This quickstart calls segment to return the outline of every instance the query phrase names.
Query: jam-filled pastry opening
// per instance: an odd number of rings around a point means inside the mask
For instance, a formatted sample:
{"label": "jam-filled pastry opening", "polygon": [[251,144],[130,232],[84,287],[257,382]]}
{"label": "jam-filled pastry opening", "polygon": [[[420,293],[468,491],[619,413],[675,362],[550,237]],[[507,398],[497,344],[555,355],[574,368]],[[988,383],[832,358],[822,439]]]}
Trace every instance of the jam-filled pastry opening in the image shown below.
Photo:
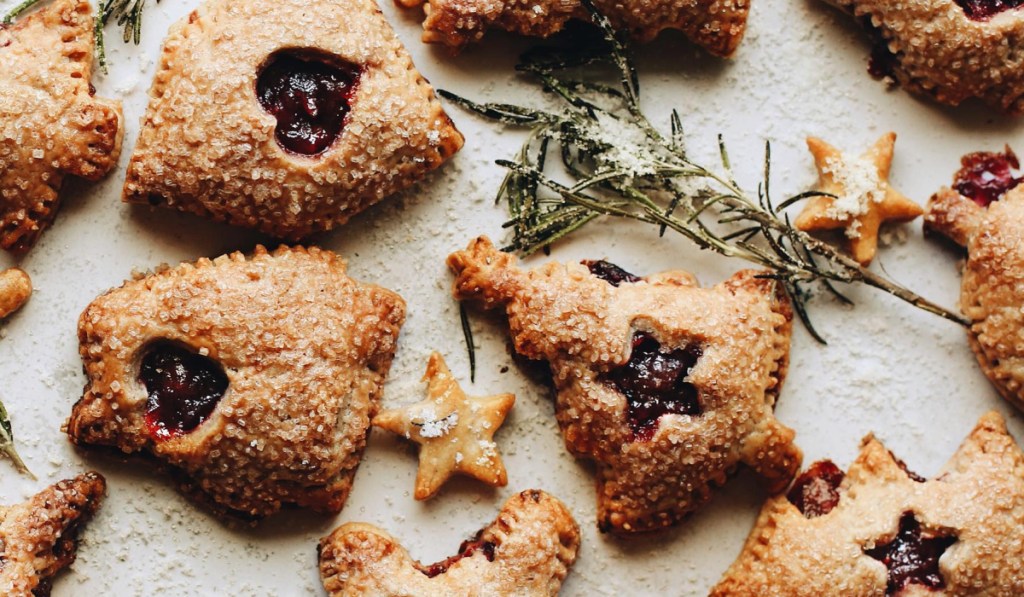
{"label": "jam-filled pastry opening", "polygon": [[421,572],[431,578],[444,574],[453,565],[464,558],[470,557],[477,553],[483,553],[486,558],[489,562],[493,562],[495,557],[495,550],[497,546],[494,542],[481,539],[482,531],[473,538],[462,542],[459,547],[458,553],[432,565],[420,568]]}
{"label": "jam-filled pastry opening", "polygon": [[336,57],[311,49],[287,49],[273,53],[259,70],[256,83],[256,97],[263,108],[277,119],[275,138],[284,149],[300,155],[312,156],[322,153],[332,145],[344,128],[361,73],[359,68]]}
{"label": "jam-filled pastry opening", "polygon": [[653,438],[660,418],[665,414],[698,415],[702,412],[697,388],[685,379],[702,355],[702,348],[697,343],[663,352],[661,343],[648,333],[638,331],[633,334],[631,357],[626,364],[609,372],[607,378],[627,399],[627,418],[635,441],[648,441]]}
{"label": "jam-filled pastry opening", "polygon": [[986,21],[998,14],[1008,10],[1014,9],[1024,4],[1024,0],[955,0],[956,4],[960,6],[968,18],[975,21]]}
{"label": "jam-filled pastry opening", "polygon": [[841,498],[839,487],[846,474],[830,460],[823,460],[814,463],[796,479],[786,497],[807,519],[814,518],[828,514],[839,504]]}
{"label": "jam-filled pastry opening", "polygon": [[148,397],[145,419],[149,433],[155,440],[167,440],[189,433],[208,419],[228,388],[228,379],[221,365],[215,360],[168,341],[160,341],[151,345],[144,354],[141,360],[138,380],[146,389]]}
{"label": "jam-filled pastry opening", "polygon": [[1024,177],[1015,177],[1013,171],[1020,168],[1019,160],[1013,151],[1007,146],[1004,152],[974,152],[961,157],[961,168],[954,176],[954,187],[957,192],[984,207],[1001,198],[1005,193],[1024,181]]}
{"label": "jam-filled pastry opening", "polygon": [[600,260],[586,260],[581,262],[585,266],[590,270],[591,274],[603,280],[616,287],[624,283],[635,283],[642,280],[640,277],[633,274],[608,261]]}
{"label": "jam-filled pastry opening", "polygon": [[883,563],[888,571],[888,579],[886,595],[896,595],[908,585],[917,584],[933,589],[941,589],[945,587],[945,581],[939,570],[939,559],[951,545],[958,540],[955,536],[934,536],[922,531],[920,524],[912,512],[905,512],[900,519],[898,531],[890,541],[877,544],[874,548],[864,550],[865,554]]}

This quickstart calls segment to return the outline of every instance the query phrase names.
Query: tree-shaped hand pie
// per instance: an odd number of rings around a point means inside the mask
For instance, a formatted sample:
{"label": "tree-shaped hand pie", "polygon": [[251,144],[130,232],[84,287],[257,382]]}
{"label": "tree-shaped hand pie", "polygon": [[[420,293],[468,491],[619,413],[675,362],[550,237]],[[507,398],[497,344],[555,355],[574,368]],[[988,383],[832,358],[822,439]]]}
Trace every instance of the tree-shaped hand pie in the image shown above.
{"label": "tree-shaped hand pie", "polygon": [[847,597],[924,594],[963,595],[1024,595],[1024,455],[1007,432],[1003,418],[995,411],[985,414],[963,444],[936,477],[926,480],[912,473],[871,435],[863,440],[860,454],[845,475],[828,461],[817,463],[799,477],[787,496],[773,497],[766,503],[739,556],[710,595],[714,597],[758,597],[771,594],[801,597],[840,595]]}
{"label": "tree-shaped hand pie", "polygon": [[497,250],[483,236],[447,259],[456,276],[453,290],[457,299],[477,301],[487,308],[505,307],[516,352],[530,358],[548,361],[557,391],[556,415],[570,452],[597,463],[599,528],[621,533],[655,530],[673,524],[708,500],[714,487],[723,484],[740,463],[749,466],[775,491],[785,487],[800,465],[801,453],[793,443],[794,433],[774,419],[773,408],[787,368],[792,315],[789,303],[774,281],[757,277],[757,272],[741,272],[713,288],[700,289],[689,274],[671,271],[639,279],[603,261],[587,265],[551,263],[530,272],[519,268],[515,256]]}

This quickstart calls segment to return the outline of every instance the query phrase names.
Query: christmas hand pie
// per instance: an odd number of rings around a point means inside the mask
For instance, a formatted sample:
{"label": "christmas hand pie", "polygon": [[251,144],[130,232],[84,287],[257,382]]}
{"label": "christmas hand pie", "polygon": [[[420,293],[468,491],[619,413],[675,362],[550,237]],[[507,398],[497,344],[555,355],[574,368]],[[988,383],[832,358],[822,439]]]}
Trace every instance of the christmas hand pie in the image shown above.
{"label": "christmas hand pie", "polygon": [[99,507],[106,489],[104,478],[97,473],[91,472],[50,486],[24,503],[8,506],[0,506],[0,593],[6,597],[27,597],[48,595],[52,578],[76,559],[77,534]]}
{"label": "christmas hand pie", "polygon": [[967,249],[959,307],[971,322],[968,339],[982,369],[1004,398],[1024,410],[1024,349],[1018,340],[1024,331],[1024,290],[1018,281],[1024,276],[1024,187],[1018,186],[1022,179],[1011,175],[1018,161],[1010,150],[1003,154],[983,152],[968,155],[963,160],[963,168],[957,173],[954,188],[944,187],[930,199],[925,217],[926,230],[940,233]]}
{"label": "christmas hand pie", "polygon": [[336,227],[370,205],[410,185],[450,158],[464,141],[372,0],[325,0],[314,5],[298,0],[210,0],[169,31],[139,138],[130,163],[124,188],[125,201],[163,205],[293,240]]}
{"label": "christmas hand pie", "polygon": [[[487,29],[498,29],[529,36],[548,37],[562,30],[569,19],[588,19],[588,12],[579,0],[542,0],[526,3],[509,0],[426,0],[423,42],[441,44],[458,49],[471,42],[479,41]],[[698,0],[682,3],[665,0],[629,0],[620,3],[598,0],[594,4],[602,14],[608,17],[615,28],[624,29],[641,41],[652,41],[663,29],[679,29],[692,41],[714,55],[728,57],[734,53],[744,36],[750,0]],[[395,0],[398,4],[410,8],[423,4],[425,0]]]}
{"label": "christmas hand pie", "polygon": [[67,174],[98,181],[117,164],[123,134],[120,102],[93,97],[90,81],[94,46],[92,8],[87,0],[58,0],[10,26],[0,25],[0,120],[0,248],[21,252],[29,249],[56,217],[63,180]]}
{"label": "christmas hand pie", "polygon": [[989,105],[1017,114],[1024,112],[1024,15],[1017,0],[909,0],[894,2],[883,0],[825,0],[862,21],[876,42],[869,69],[873,75],[890,77],[911,92],[932,98],[943,104],[957,105],[969,98],[978,98]]}
{"label": "christmas hand pie", "polygon": [[515,256],[496,250],[484,236],[447,259],[455,275],[454,292],[457,299],[478,301],[486,308],[505,307],[515,349],[520,355],[549,362],[557,392],[556,415],[570,453],[597,464],[598,524],[601,530],[625,533],[654,530],[674,524],[703,504],[741,463],[751,467],[774,492],[785,488],[801,463],[801,452],[793,443],[794,433],[774,419],[773,407],[787,368],[792,315],[789,302],[772,280],[758,279],[755,272],[742,272],[712,288],[700,289],[690,274],[670,271],[640,279],[606,262],[550,264],[528,272],[518,267]]}
{"label": "christmas hand pie", "polygon": [[326,250],[282,247],[270,254],[259,246],[250,258],[237,253],[181,265],[130,281],[100,297],[87,307],[79,319],[80,351],[88,381],[82,398],[74,407],[66,427],[71,440],[78,445],[114,446],[127,453],[144,452],[155,456],[179,480],[183,491],[225,513],[251,519],[273,514],[286,503],[334,514],[343,507],[364,447],[370,418],[374,415],[404,317],[404,301],[393,292],[347,278],[344,261]]}
{"label": "christmas hand pie", "polygon": [[778,595],[801,596],[842,595],[846,597],[894,595],[1024,595],[1024,455],[1007,432],[1003,418],[994,411],[984,415],[958,451],[935,478],[926,480],[913,474],[870,434],[862,443],[860,454],[845,475],[829,460],[817,463],[799,477],[787,496],[772,497],[763,508],[740,555],[711,593],[712,597]]}
{"label": "christmas hand pie", "polygon": [[378,596],[417,595],[529,595],[533,596],[556,595],[576,558],[580,540],[579,530],[570,513],[560,501],[542,491],[528,490],[511,497],[493,522],[460,546],[459,553],[443,561],[428,566],[412,560],[408,552],[383,530],[368,524],[348,522],[320,542],[319,551],[321,577],[327,593],[332,597],[373,595]]}

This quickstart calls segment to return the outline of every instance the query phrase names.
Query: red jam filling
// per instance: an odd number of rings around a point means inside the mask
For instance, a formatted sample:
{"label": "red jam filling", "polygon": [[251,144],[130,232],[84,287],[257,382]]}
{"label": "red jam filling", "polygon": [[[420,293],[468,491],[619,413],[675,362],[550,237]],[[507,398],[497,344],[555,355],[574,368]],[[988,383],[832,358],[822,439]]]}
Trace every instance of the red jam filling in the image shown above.
{"label": "red jam filling", "polygon": [[701,413],[697,388],[684,380],[703,353],[697,344],[667,352],[662,351],[660,343],[649,334],[637,331],[633,336],[631,357],[626,364],[608,373],[607,378],[627,399],[627,419],[636,441],[649,441],[655,433],[659,419],[666,414],[697,415]]}
{"label": "red jam filling", "polygon": [[955,0],[958,5],[962,8],[965,14],[969,19],[977,21],[985,21],[1002,12],[1016,8],[1022,4],[1024,0]]}
{"label": "red jam filling", "polygon": [[971,199],[983,207],[1000,199],[1003,194],[1024,181],[1024,177],[1013,177],[1013,171],[1020,168],[1018,158],[1008,146],[1004,153],[994,152],[977,152],[966,155],[961,160],[961,169],[954,175],[954,188],[962,195]]}
{"label": "red jam filling", "polygon": [[877,545],[874,549],[865,550],[865,554],[884,563],[888,571],[888,581],[886,595],[894,595],[910,584],[919,584],[932,589],[942,589],[946,584],[939,571],[939,560],[948,547],[957,541],[956,537],[926,537],[922,535],[921,526],[912,512],[905,512],[900,520],[898,533],[890,542]]}
{"label": "red jam filling", "polygon": [[618,266],[607,261],[601,260],[586,260],[581,263],[586,266],[593,275],[603,280],[616,287],[623,283],[635,283],[641,281],[641,278],[631,273],[624,270]]}
{"label": "red jam filling", "polygon": [[458,554],[420,570],[430,578],[435,577],[446,572],[454,564],[464,558],[469,557],[478,552],[482,552],[488,561],[493,561],[495,556],[495,550],[496,546],[493,542],[476,539],[461,543]]}
{"label": "red jam filling", "polygon": [[880,30],[871,23],[870,19],[863,19],[863,25],[872,41],[872,46],[868,66],[869,74],[874,77],[880,79],[888,77],[894,79],[895,68],[897,65],[897,57],[889,48],[887,40],[885,39]]}
{"label": "red jam filling", "polygon": [[146,387],[148,395],[146,421],[151,436],[159,440],[166,440],[191,432],[209,417],[228,387],[228,379],[220,365],[213,360],[173,344],[163,343],[151,349],[142,360],[138,379]]}
{"label": "red jam filling", "polygon": [[258,75],[256,86],[257,98],[263,108],[277,119],[276,138],[280,145],[291,152],[303,155],[316,155],[330,147],[343,129],[358,82],[360,73],[355,66],[332,63],[310,52],[285,51],[273,55]]}
{"label": "red jam filling", "polygon": [[814,463],[803,473],[798,477],[787,495],[787,499],[808,519],[828,514],[838,505],[841,497],[838,489],[846,474],[828,459]]}

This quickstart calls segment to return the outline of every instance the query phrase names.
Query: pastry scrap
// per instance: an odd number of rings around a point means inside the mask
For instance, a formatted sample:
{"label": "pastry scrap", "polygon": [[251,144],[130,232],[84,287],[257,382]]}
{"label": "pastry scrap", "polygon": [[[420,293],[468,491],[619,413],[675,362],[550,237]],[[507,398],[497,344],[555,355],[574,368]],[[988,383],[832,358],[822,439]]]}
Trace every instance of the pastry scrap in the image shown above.
{"label": "pastry scrap", "polygon": [[869,70],[875,77],[889,77],[911,92],[934,99],[943,104],[957,105],[970,98],[978,98],[989,105],[1017,114],[1024,112],[1024,17],[1019,0],[908,0],[897,2],[882,0],[825,0],[848,13],[864,24],[875,43]]}
{"label": "pastry scrap", "polygon": [[887,221],[907,222],[921,215],[923,209],[891,187],[888,181],[896,135],[891,132],[884,135],[863,155],[854,159],[845,158],[842,153],[821,139],[809,137],[806,144],[814,157],[819,179],[816,191],[832,194],[837,197],[814,196],[810,199],[795,221],[794,226],[803,231],[844,230],[851,256],[862,265],[869,265],[876,253],[880,226]]}
{"label": "pastry scrap", "polygon": [[794,432],[775,420],[772,410],[787,369],[792,314],[789,301],[773,281],[747,270],[712,288],[700,289],[690,274],[676,271],[638,278],[606,262],[548,264],[529,272],[520,268],[514,256],[497,250],[485,236],[447,258],[455,275],[454,294],[458,300],[474,300],[486,308],[505,307],[516,352],[528,358],[548,361],[557,391],[556,415],[570,453],[597,463],[598,527],[617,533],[649,531],[675,524],[710,498],[712,490],[742,463],[752,468],[774,492],[785,487],[801,464],[801,452],[793,443]]}
{"label": "pastry scrap", "polygon": [[451,157],[464,141],[372,0],[323,0],[314,7],[301,0],[210,0],[172,28],[164,47],[141,132],[130,163],[124,188],[124,201],[166,206],[293,240],[336,227],[370,205],[410,185]]}
{"label": "pastry scrap", "polygon": [[90,81],[94,46],[92,9],[88,0],[57,0],[10,26],[0,25],[0,126],[0,247],[14,251],[24,251],[30,248],[54,219],[59,206],[59,193],[66,174],[98,181],[117,164],[123,134],[120,102],[93,97]]}
{"label": "pastry scrap", "polygon": [[816,597],[821,595],[866,596],[899,595],[1024,595],[1024,455],[1007,432],[1003,418],[994,411],[982,416],[974,430],[938,475],[928,481],[912,473],[870,434],[862,443],[860,454],[845,475],[829,462],[818,463],[798,478],[788,496],[773,497],[766,503],[740,555],[711,593],[712,597],[780,595]]}
{"label": "pastry scrap", "polygon": [[396,293],[352,280],[345,273],[345,262],[332,253],[314,248],[282,247],[271,253],[259,246],[249,259],[239,253],[184,264],[132,280],[94,300],[79,318],[80,351],[88,381],[82,398],[74,407],[66,429],[73,443],[83,446],[113,446],[127,453],[144,452],[155,456],[179,480],[183,491],[219,511],[248,519],[264,517],[291,503],[325,513],[338,513],[347,497],[394,352],[406,305]]}
{"label": "pastry scrap", "polygon": [[89,472],[51,486],[23,503],[12,506],[0,506],[0,593],[6,597],[28,597],[49,595],[51,579],[59,572],[75,561],[78,533],[99,507],[106,489],[104,477],[94,472]]}
{"label": "pastry scrap", "polygon": [[27,273],[18,268],[9,268],[0,272],[0,321],[21,308],[31,295],[32,289],[31,280]]}
{"label": "pastry scrap", "polygon": [[332,597],[375,595],[457,595],[461,596],[510,595],[553,596],[557,594],[576,557],[580,540],[579,529],[571,514],[561,502],[543,491],[527,490],[511,497],[493,522],[461,545],[456,555],[432,565],[420,564],[390,535],[375,526],[361,523],[346,523],[320,542],[319,551],[321,577],[327,593]]}
{"label": "pastry scrap", "polygon": [[943,188],[930,199],[925,217],[926,230],[939,233],[967,249],[959,307],[971,322],[967,335],[982,369],[1004,398],[1024,410],[1024,349],[1018,339],[1024,329],[1024,290],[1018,281],[1024,276],[1024,187],[1018,185],[1023,178],[1013,176],[1012,171],[1018,167],[1016,156],[1008,148],[1006,153],[977,153],[966,156],[953,188]]}
{"label": "pastry scrap", "polygon": [[[426,15],[422,40],[427,43],[439,43],[455,49],[480,40],[487,29],[499,29],[527,36],[548,37],[562,30],[570,19],[589,19],[588,12],[580,0],[542,0],[526,3],[509,0],[395,0],[399,5],[409,8],[424,4]],[[601,13],[609,18],[614,28],[627,30],[634,38],[643,41],[653,40],[663,29],[679,29],[692,41],[714,55],[728,57],[734,53],[744,35],[750,0],[695,0],[683,3],[666,0],[630,0],[618,3],[605,0],[596,0],[594,4]]]}
{"label": "pastry scrap", "polygon": [[401,409],[385,410],[373,418],[373,425],[403,436],[420,445],[419,464],[414,497],[418,500],[431,498],[454,473],[462,473],[494,486],[506,486],[507,474],[493,438],[494,434],[504,421],[515,400],[514,395],[507,393],[484,397],[471,397],[466,395],[452,375],[441,355],[435,351],[430,356],[424,378],[428,383],[428,399]]}

